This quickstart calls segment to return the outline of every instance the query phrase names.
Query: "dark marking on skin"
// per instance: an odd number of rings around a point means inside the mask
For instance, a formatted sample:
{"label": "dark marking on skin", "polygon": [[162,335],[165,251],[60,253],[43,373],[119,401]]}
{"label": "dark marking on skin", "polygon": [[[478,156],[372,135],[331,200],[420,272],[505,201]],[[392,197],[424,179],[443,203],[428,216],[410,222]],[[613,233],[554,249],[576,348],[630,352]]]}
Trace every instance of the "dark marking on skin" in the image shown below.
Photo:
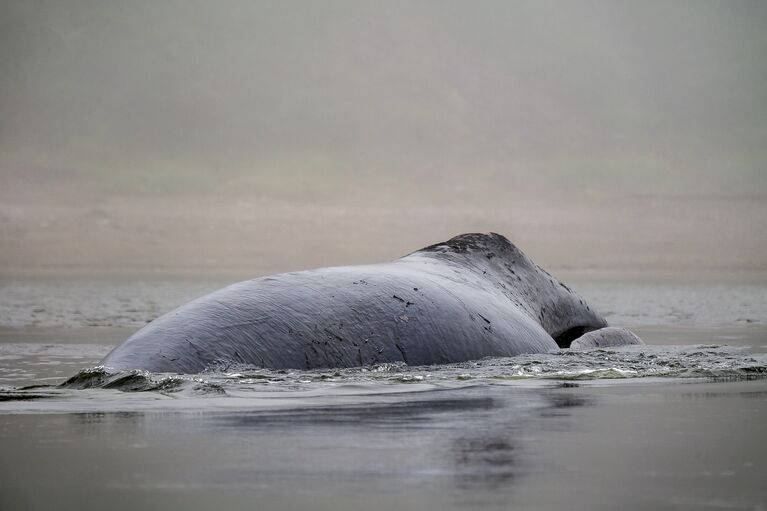
{"label": "dark marking on skin", "polygon": [[344,340],[342,337],[334,333],[327,329],[324,329],[324,332],[330,336],[341,342],[345,341]]}
{"label": "dark marking on skin", "polygon": [[408,362],[406,353],[404,349],[399,343],[395,343],[395,347],[398,349],[402,356],[403,361],[407,364]]}
{"label": "dark marking on skin", "polygon": [[200,352],[199,348],[187,338],[185,338],[186,342],[190,344],[195,351],[196,352],[199,354]]}

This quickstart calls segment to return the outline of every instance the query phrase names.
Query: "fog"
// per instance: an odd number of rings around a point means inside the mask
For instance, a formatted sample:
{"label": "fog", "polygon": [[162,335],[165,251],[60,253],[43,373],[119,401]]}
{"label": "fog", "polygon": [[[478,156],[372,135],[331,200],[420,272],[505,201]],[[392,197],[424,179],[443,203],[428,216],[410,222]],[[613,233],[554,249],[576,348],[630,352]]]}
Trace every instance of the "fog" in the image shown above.
{"label": "fog", "polygon": [[255,274],[317,266],[387,260],[465,231],[499,231],[542,264],[558,269],[637,271],[767,271],[767,4],[763,2],[651,1],[510,2],[506,1],[319,2],[185,1],[3,1],[0,5],[0,271],[233,270]]}

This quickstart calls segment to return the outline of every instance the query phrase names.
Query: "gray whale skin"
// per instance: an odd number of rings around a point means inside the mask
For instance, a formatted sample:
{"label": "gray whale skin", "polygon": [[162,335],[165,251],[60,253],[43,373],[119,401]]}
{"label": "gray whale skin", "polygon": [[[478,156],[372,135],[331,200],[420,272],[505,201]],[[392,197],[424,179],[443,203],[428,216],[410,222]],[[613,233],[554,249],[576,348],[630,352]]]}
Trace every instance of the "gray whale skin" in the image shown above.
{"label": "gray whale skin", "polygon": [[[412,366],[451,363],[483,358],[546,352],[568,347],[582,335],[608,326],[606,322],[584,299],[529,259],[503,235],[492,234],[464,234],[417,251],[390,263],[316,269],[269,276],[237,283],[183,305],[146,325],[107,355],[100,364],[113,371],[139,369],[155,372],[192,373],[239,364],[276,369],[303,369],[360,366],[388,362],[404,362]],[[608,331],[599,337],[598,346],[641,343],[638,337]],[[586,347],[594,342],[575,342]]]}

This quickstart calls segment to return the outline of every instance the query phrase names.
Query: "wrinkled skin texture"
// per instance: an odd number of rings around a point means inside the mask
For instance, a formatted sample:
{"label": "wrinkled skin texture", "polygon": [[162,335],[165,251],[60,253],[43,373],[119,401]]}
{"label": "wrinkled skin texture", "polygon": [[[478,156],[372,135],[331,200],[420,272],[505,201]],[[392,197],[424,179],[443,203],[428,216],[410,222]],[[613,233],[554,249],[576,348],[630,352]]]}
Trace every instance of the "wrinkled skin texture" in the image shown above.
{"label": "wrinkled skin texture", "polygon": [[208,368],[231,364],[248,364],[269,368],[295,368],[346,367],[401,361],[413,366],[457,362],[489,357],[548,352],[567,346],[583,333],[605,327],[607,322],[578,295],[539,267],[504,237],[493,233],[461,235],[443,243],[427,247],[390,263],[320,269],[282,274],[237,283],[188,303],[148,324],[111,352],[101,363],[115,370],[142,369],[157,372],[196,373]]}

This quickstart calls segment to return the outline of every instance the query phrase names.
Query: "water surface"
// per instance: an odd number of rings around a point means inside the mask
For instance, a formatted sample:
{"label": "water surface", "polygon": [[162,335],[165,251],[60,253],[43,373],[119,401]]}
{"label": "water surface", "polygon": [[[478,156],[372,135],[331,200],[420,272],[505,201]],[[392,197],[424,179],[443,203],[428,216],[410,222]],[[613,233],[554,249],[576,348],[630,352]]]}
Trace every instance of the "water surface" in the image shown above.
{"label": "water surface", "polygon": [[763,509],[767,506],[767,433],[767,365],[766,288],[756,283],[676,284],[605,281],[584,282],[576,287],[613,323],[634,328],[650,345],[498,358],[440,366],[414,367],[392,364],[340,370],[272,371],[242,366],[221,367],[199,375],[184,376],[135,372],[109,374],[97,366],[99,359],[136,328],[174,306],[225,283],[213,280],[81,278],[53,279],[4,279],[0,288],[0,468],[1,509],[136,508],[199,509],[215,507],[286,509]]}

